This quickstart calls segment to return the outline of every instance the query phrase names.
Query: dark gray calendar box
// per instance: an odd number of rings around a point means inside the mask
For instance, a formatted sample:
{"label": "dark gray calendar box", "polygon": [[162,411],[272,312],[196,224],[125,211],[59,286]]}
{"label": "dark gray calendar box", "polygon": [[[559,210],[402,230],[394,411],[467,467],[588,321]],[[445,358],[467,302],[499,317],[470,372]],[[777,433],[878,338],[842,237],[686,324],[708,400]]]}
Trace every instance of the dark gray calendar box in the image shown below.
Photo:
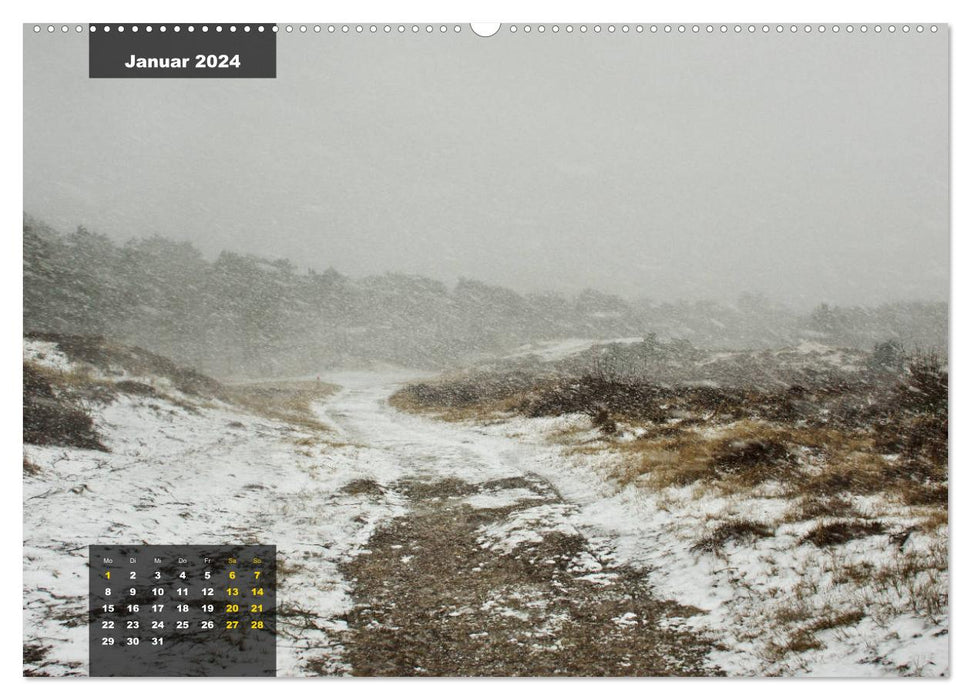
{"label": "dark gray calendar box", "polygon": [[272,545],[93,545],[89,547],[89,672],[91,676],[274,676],[276,672],[276,548]]}

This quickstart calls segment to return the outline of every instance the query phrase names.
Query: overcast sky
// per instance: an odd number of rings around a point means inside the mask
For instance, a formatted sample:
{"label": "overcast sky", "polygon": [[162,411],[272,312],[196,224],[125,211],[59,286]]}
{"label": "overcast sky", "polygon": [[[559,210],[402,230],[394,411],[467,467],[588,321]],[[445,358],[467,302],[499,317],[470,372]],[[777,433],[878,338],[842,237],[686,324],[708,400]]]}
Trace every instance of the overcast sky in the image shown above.
{"label": "overcast sky", "polygon": [[466,276],[527,291],[550,289],[573,293],[588,286],[631,297],[735,299],[741,292],[760,292],[799,307],[823,301],[865,304],[898,299],[946,299],[948,280],[948,33],[783,35],[509,34],[480,39],[467,30],[458,35],[280,35],[276,80],[88,80],[86,36],[25,33],[24,129],[25,211],[65,231],[81,224],[120,240],[155,234],[193,242],[210,257],[224,249],[292,259],[299,265],[335,269],[354,276],[391,271],[429,275],[450,282]]}

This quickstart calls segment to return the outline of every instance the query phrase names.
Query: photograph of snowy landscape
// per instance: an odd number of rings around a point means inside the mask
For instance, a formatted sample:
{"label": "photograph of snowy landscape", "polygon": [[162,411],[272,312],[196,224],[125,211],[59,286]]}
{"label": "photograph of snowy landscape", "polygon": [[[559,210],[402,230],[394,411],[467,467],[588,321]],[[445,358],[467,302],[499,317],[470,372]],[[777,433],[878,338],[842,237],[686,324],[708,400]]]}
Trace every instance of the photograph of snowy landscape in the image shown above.
{"label": "photograph of snowy landscape", "polygon": [[789,32],[789,27],[693,34],[607,24],[507,27],[488,39],[446,27],[280,33],[275,80],[88,79],[84,35],[24,35],[23,400],[23,675],[88,676],[88,546],[119,544],[275,544],[277,676],[949,676],[949,189],[948,30]]}

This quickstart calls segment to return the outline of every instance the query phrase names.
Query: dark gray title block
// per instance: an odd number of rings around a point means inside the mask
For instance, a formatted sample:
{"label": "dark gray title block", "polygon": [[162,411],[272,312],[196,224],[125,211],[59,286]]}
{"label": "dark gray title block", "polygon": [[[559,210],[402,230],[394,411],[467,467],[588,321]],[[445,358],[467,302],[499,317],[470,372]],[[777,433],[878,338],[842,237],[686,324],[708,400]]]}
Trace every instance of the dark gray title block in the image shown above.
{"label": "dark gray title block", "polygon": [[276,78],[276,35],[273,24],[185,24],[171,23],[150,25],[114,24],[89,24],[89,78]]}

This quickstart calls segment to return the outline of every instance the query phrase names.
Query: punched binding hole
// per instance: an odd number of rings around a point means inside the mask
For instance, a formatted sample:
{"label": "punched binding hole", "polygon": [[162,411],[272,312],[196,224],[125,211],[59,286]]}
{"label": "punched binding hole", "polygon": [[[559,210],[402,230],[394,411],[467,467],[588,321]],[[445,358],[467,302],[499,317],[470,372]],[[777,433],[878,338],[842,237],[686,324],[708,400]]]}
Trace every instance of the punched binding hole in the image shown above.
{"label": "punched binding hole", "polygon": [[485,38],[493,36],[501,29],[501,23],[495,23],[475,22],[470,24],[470,27],[473,33],[477,36]]}

